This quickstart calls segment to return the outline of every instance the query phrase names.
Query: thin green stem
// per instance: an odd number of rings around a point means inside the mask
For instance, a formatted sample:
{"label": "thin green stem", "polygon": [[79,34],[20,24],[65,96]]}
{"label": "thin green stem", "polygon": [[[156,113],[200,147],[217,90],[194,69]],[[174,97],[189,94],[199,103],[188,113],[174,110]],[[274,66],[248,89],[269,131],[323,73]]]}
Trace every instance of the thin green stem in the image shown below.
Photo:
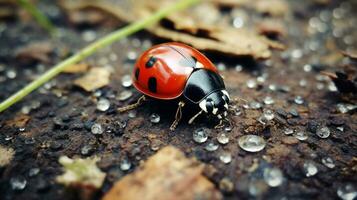
{"label": "thin green stem", "polygon": [[180,1],[160,10],[147,18],[141,20],[133,23],[123,28],[113,32],[89,45],[74,55],[70,57],[56,65],[38,78],[30,83],[22,89],[16,93],[11,96],[0,104],[0,113],[9,107],[22,99],[34,90],[38,88],[45,83],[63,71],[67,67],[76,63],[80,61],[94,53],[98,50],[111,44],[116,41],[128,36],[153,24],[171,13],[188,7],[194,4],[199,2],[201,0],[182,0]]}
{"label": "thin green stem", "polygon": [[43,27],[51,36],[56,36],[54,35],[58,32],[57,31],[55,27],[47,17],[33,4],[27,0],[18,0],[18,3],[32,15],[39,25]]}

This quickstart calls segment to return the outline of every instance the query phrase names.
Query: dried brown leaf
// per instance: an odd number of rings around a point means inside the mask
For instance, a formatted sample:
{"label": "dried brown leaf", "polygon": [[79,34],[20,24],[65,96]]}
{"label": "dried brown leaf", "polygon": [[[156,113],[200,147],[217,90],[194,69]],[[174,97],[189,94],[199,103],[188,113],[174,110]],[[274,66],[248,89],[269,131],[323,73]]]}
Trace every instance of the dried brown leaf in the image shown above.
{"label": "dried brown leaf", "polygon": [[[161,38],[188,44],[200,50],[213,51],[235,56],[250,56],[256,59],[265,59],[271,56],[270,48],[282,50],[286,47],[282,44],[260,35],[253,30],[241,29],[235,29],[223,20],[218,8],[212,4],[206,2],[187,11],[183,11],[179,13],[175,13],[167,17],[161,24],[147,28],[148,31]],[[151,14],[160,7],[171,2],[161,0],[160,3],[151,1],[140,1],[133,10],[133,14],[126,14],[120,6],[110,4],[103,2],[99,3],[90,1],[86,1],[75,5],[70,3],[65,6],[74,9],[88,7],[97,8],[102,11],[107,12],[122,20],[130,22],[137,18],[144,18]],[[167,27],[168,23],[172,25]]]}
{"label": "dried brown leaf", "polygon": [[45,41],[42,41],[38,42],[33,42],[27,45],[22,47],[16,51],[16,58],[22,62],[27,63],[36,61],[44,63],[49,63],[50,61],[50,54],[53,52],[54,48],[52,44],[52,43]]}
{"label": "dried brown leaf", "polygon": [[1,146],[0,147],[0,167],[4,167],[5,166],[11,162],[14,156],[15,152],[12,148],[8,148]]}
{"label": "dried brown leaf", "polygon": [[203,166],[192,159],[187,159],[184,154],[184,153],[173,147],[165,147],[147,160],[142,167],[133,173],[126,176],[117,182],[109,192],[104,196],[103,200],[120,200],[143,199],[152,200],[181,199],[221,199],[222,197],[220,193],[210,181],[202,175]]}
{"label": "dried brown leaf", "polygon": [[27,124],[30,119],[31,119],[29,115],[21,114],[16,116],[14,116],[16,117],[12,119],[5,122],[5,123],[7,126],[16,127],[23,127]]}
{"label": "dried brown leaf", "polygon": [[100,88],[105,86],[109,84],[110,79],[110,72],[108,69],[99,67],[94,67],[96,68],[91,68],[88,72],[88,73],[83,76],[79,78],[74,81],[74,84],[82,88],[87,91],[92,91]]}

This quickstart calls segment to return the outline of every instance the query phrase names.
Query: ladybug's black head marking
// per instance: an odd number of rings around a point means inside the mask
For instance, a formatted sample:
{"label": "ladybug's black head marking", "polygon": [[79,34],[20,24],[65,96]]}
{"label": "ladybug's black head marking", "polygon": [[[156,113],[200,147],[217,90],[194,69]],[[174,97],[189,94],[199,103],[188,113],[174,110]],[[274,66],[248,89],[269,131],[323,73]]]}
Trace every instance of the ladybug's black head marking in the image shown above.
{"label": "ladybug's black head marking", "polygon": [[229,101],[229,96],[227,91],[225,90],[219,90],[210,94],[202,100],[199,104],[200,108],[205,112],[209,114],[215,115],[220,119],[221,119],[226,116],[227,116],[227,113]]}
{"label": "ladybug's black head marking", "polygon": [[137,67],[135,71],[135,77],[137,81],[139,79],[140,69]]}
{"label": "ladybug's black head marking", "polygon": [[228,108],[229,98],[228,92],[226,91],[225,86],[223,80],[220,75],[212,71],[205,69],[198,69],[192,73],[188,80],[183,95],[189,100],[194,103],[199,105],[199,106],[205,113],[215,115],[220,119],[226,116]]}

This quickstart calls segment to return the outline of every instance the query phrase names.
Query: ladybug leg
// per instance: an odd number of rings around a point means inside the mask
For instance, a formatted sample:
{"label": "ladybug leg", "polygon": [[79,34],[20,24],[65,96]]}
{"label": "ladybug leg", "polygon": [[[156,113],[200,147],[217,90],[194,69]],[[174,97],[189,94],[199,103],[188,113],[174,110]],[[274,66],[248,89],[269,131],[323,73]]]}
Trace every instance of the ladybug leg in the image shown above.
{"label": "ladybug leg", "polygon": [[171,124],[170,129],[171,131],[175,130],[178,124],[182,117],[182,108],[184,107],[185,103],[182,101],[180,101],[178,105],[178,106],[175,117],[175,121]]}
{"label": "ladybug leg", "polygon": [[122,107],[118,108],[117,110],[120,112],[126,112],[126,111],[134,109],[140,106],[141,105],[147,100],[145,96],[144,95],[142,96],[138,99],[136,103],[132,104]]}
{"label": "ladybug leg", "polygon": [[191,118],[188,123],[191,124],[192,124],[195,119],[201,114],[202,114],[203,110],[202,110],[196,114],[192,117]]}

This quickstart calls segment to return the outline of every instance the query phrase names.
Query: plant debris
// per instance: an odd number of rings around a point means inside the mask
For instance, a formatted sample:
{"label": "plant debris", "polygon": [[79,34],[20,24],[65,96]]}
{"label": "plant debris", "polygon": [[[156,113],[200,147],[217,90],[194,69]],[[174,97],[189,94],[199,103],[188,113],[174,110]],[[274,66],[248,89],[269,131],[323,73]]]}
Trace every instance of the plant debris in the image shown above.
{"label": "plant debris", "polygon": [[12,148],[8,148],[1,146],[0,147],[0,167],[3,167],[9,164],[12,160],[14,156],[15,152]]}
{"label": "plant debris", "polygon": [[47,41],[41,41],[37,42],[33,42],[18,49],[16,54],[16,58],[20,61],[27,64],[33,62],[49,63],[51,59],[50,58],[52,51],[53,53],[54,48],[53,44]]}
{"label": "plant debris", "polygon": [[93,68],[92,68],[83,76],[79,78],[74,81],[74,84],[80,87],[89,92],[89,91],[93,91],[97,89],[101,88],[109,84],[110,80],[110,72],[107,68],[101,67],[95,67]]}
{"label": "plant debris", "polygon": [[213,184],[206,178],[202,175],[203,169],[203,165],[192,159],[187,159],[183,152],[173,147],[168,146],[163,148],[145,162],[141,168],[131,174],[124,177],[114,185],[112,189],[104,196],[103,200],[138,199],[158,200],[171,199],[221,199],[222,197]]}
{"label": "plant debris", "polygon": [[59,157],[59,163],[63,166],[65,170],[64,174],[58,176],[56,180],[60,183],[69,186],[81,185],[84,187],[89,187],[100,188],[104,181],[106,174],[101,171],[95,164],[100,160],[97,158],[91,158],[83,159],[79,158],[75,159],[71,159],[66,156]]}

